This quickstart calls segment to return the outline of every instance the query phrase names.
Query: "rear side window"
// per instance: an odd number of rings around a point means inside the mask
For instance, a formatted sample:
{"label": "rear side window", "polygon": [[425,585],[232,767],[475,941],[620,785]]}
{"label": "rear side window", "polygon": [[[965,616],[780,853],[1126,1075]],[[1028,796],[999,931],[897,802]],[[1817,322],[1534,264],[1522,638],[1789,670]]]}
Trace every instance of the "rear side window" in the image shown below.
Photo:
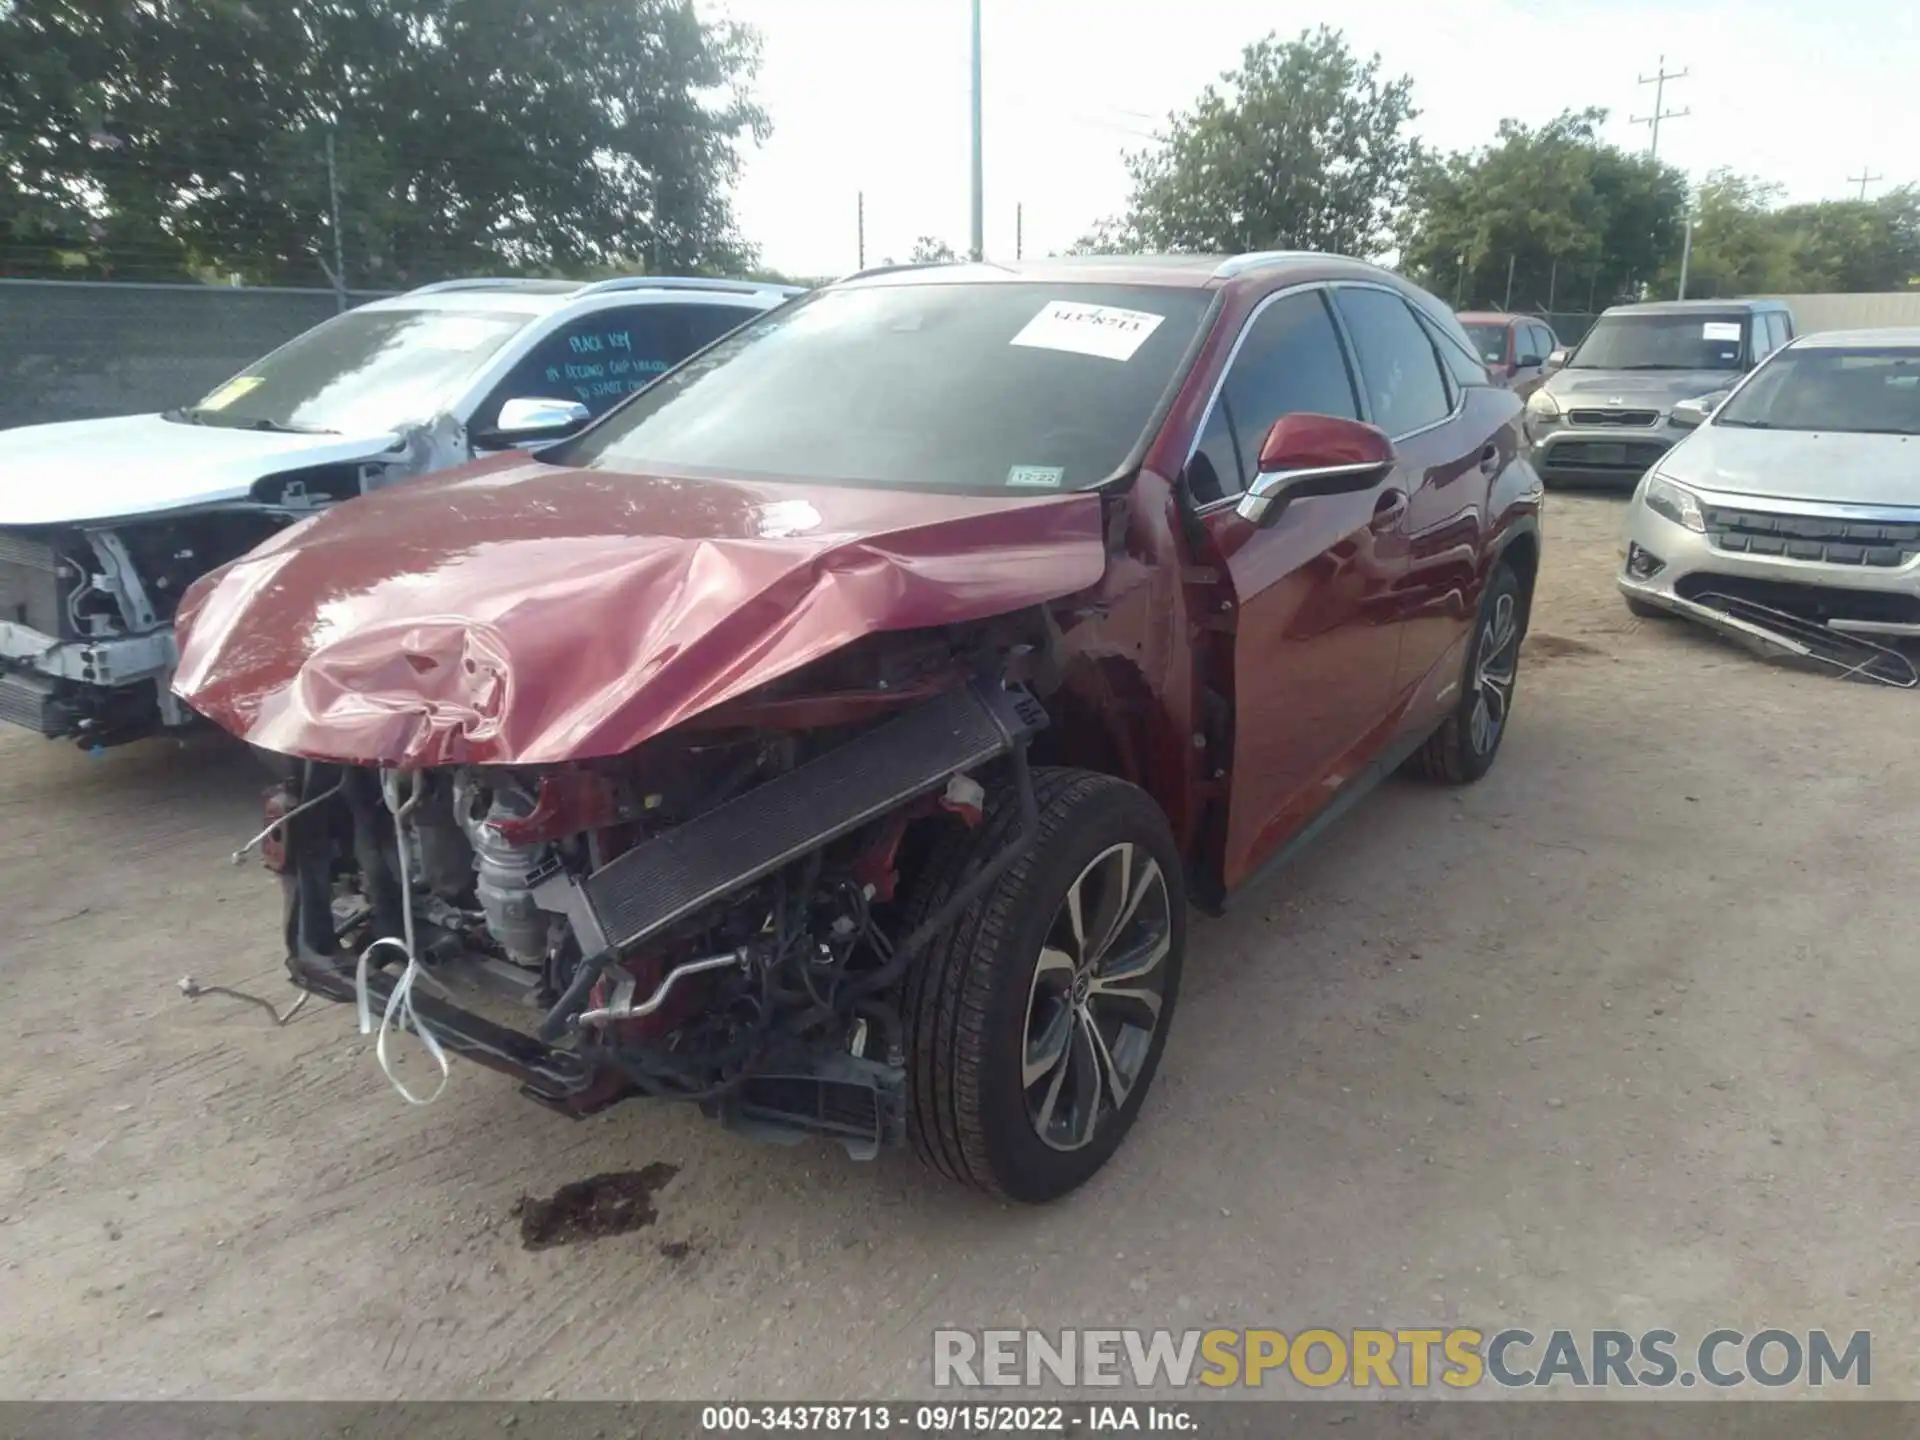
{"label": "rear side window", "polygon": [[1402,299],[1383,290],[1342,287],[1335,300],[1353,340],[1374,423],[1396,438],[1444,420],[1451,412],[1452,404],[1431,339]]}

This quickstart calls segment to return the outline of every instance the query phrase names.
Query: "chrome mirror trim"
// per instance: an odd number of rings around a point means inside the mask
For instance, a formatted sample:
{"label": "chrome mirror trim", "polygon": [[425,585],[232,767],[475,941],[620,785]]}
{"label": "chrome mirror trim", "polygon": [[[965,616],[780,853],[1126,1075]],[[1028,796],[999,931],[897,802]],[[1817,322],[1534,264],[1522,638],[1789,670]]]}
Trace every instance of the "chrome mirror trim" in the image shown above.
{"label": "chrome mirror trim", "polygon": [[1382,473],[1384,466],[1379,462],[1361,462],[1349,464],[1268,472],[1258,474],[1236,506],[1236,513],[1249,523],[1260,524],[1266,519],[1277,502],[1284,502],[1288,492],[1308,482]]}
{"label": "chrome mirror trim", "polygon": [[591,419],[591,413],[585,405],[572,401],[550,398],[514,398],[503,402],[493,430],[504,437],[512,437],[515,442],[536,440],[560,434],[584,425]]}

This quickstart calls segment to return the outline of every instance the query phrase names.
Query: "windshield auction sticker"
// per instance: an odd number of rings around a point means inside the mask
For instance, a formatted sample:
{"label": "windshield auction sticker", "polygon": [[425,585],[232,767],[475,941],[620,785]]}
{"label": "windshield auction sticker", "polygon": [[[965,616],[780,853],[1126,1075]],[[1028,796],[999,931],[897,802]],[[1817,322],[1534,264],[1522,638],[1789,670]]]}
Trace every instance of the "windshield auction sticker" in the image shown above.
{"label": "windshield auction sticker", "polygon": [[1057,300],[1051,301],[1010,341],[1011,345],[1084,354],[1123,362],[1129,360],[1165,318],[1159,314],[1121,308]]}
{"label": "windshield auction sticker", "polygon": [[1738,322],[1703,322],[1702,337],[1705,341],[1729,341],[1738,342],[1740,338],[1741,328]]}

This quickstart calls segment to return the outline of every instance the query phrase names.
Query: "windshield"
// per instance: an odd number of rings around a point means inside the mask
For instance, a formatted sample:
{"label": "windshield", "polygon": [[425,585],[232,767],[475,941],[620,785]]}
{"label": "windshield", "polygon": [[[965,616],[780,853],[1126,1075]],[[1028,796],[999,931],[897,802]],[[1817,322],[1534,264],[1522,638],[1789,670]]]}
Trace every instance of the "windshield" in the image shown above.
{"label": "windshield", "polygon": [[821,292],[750,325],[644,391],[575,443],[545,453],[560,463],[623,471],[775,477],[963,489],[1075,489],[1097,484],[1121,468],[1174,380],[1213,296],[1203,289],[990,282],[880,285]]}
{"label": "windshield", "polygon": [[1508,327],[1504,324],[1491,322],[1462,322],[1462,326],[1474,346],[1475,352],[1485,365],[1503,365],[1507,358]]}
{"label": "windshield", "polygon": [[1602,316],[1571,358],[1567,368],[1602,370],[1740,370],[1745,317],[1737,312],[1721,315],[1695,313]]}
{"label": "windshield", "polygon": [[1920,349],[1849,350],[1812,348],[1786,350],[1713,416],[1712,424],[1746,428],[1833,432],[1920,435]]}
{"label": "windshield", "polygon": [[475,371],[533,318],[520,313],[379,309],[347,312],[301,335],[178,414],[196,423],[245,428],[344,433],[382,430],[430,418],[452,402]]}

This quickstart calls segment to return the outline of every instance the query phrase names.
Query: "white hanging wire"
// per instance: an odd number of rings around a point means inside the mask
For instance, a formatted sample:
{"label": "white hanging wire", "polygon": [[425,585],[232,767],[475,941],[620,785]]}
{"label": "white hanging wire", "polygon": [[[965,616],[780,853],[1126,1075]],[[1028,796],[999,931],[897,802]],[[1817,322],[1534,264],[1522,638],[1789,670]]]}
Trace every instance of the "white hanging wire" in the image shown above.
{"label": "white hanging wire", "polygon": [[[355,995],[359,1034],[374,1034],[368,986],[371,956],[383,947],[392,947],[405,955],[405,968],[389,994],[377,1029],[375,1053],[382,1072],[399,1095],[411,1105],[432,1104],[445,1090],[450,1078],[450,1065],[443,1046],[413,1006],[413,987],[423,976],[416,944],[407,831],[409,817],[423,796],[418,777],[405,772],[384,771],[381,780],[382,796],[394,817],[401,904],[403,937],[378,937],[360,954],[355,977]],[[439,1069],[441,1079],[430,1095],[416,1095],[395,1072],[388,1050],[388,1036],[395,1029],[412,1029]]]}

